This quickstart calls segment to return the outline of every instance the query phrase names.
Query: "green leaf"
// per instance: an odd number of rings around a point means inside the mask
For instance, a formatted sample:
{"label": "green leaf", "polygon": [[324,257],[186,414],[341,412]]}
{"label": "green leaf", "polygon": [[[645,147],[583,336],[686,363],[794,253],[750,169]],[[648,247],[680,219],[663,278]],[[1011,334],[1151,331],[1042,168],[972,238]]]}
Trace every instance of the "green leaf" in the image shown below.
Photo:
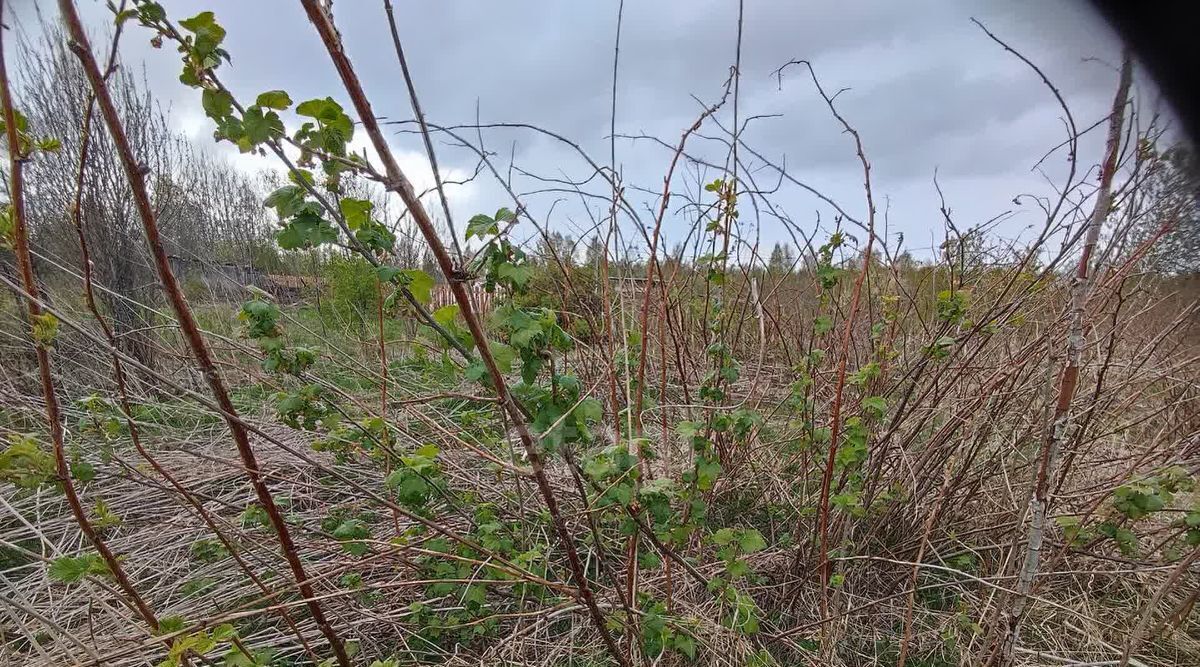
{"label": "green leaf", "polygon": [[[252,651],[252,657],[247,657],[238,647],[231,647],[223,657],[223,662],[222,667],[260,667],[263,665],[270,665],[269,661],[270,657],[268,651]],[[268,662],[260,661],[260,653],[268,654],[263,656]]]}
{"label": "green leaf", "polygon": [[228,552],[221,542],[212,538],[203,538],[192,542],[189,548],[189,555],[195,560],[205,563],[212,563],[221,560],[227,556]]}
{"label": "green leaf", "polygon": [[861,367],[848,378],[849,383],[856,386],[863,386],[879,377],[881,372],[881,368],[878,362],[873,361]]}
{"label": "green leaf", "polygon": [[207,116],[214,119],[220,119],[229,116],[233,109],[233,98],[227,91],[205,88],[201,96],[202,106]]}
{"label": "green leaf", "polygon": [[428,482],[413,471],[408,469],[399,469],[390,474],[385,481],[385,485],[393,489],[399,502],[407,507],[415,509],[422,507],[427,503],[432,490]]}
{"label": "green leaf", "polygon": [[186,625],[185,617],[179,615],[172,615],[159,618],[159,629],[158,634],[162,635],[182,631]]}
{"label": "green leaf", "polygon": [[336,229],[329,222],[310,210],[306,209],[291,220],[276,236],[277,241],[283,249],[288,250],[310,247],[314,247],[337,240],[338,235]]}
{"label": "green leaf", "polygon": [[443,326],[447,327],[454,324],[459,312],[459,306],[456,304],[451,304],[437,309],[432,314],[434,321]]}
{"label": "green leaf", "polygon": [[81,459],[77,459],[70,464],[70,468],[71,476],[81,482],[86,483],[93,481],[96,475],[95,469],[93,465],[86,461]]}
{"label": "green leaf", "polygon": [[50,563],[49,574],[51,578],[62,583],[74,583],[79,581],[89,574],[98,575],[105,575],[109,573],[107,565],[98,554],[88,553],[77,557],[63,556],[55,559]]}
{"label": "green leaf", "polygon": [[373,205],[370,201],[348,197],[340,200],[339,207],[346,220],[347,226],[352,230],[356,230],[370,223],[370,215]]}
{"label": "green leaf", "polygon": [[[215,14],[211,11],[203,11],[192,17],[187,19],[180,20],[179,25],[189,31],[194,32],[217,25],[215,19]],[[166,16],[164,11],[163,17]]]}
{"label": "green leaf", "polygon": [[137,9],[140,20],[151,23],[157,22],[165,19],[166,15],[165,11],[158,2],[148,2],[140,5]]}
{"label": "green leaf", "polygon": [[501,372],[511,372],[516,353],[512,347],[502,342],[496,341],[489,341],[488,347],[498,368]]}
{"label": "green leaf", "polygon": [[841,270],[828,264],[822,264],[818,266],[816,274],[823,289],[831,289],[837,285],[840,279],[842,272]]}
{"label": "green leaf", "polygon": [[727,565],[727,573],[731,579],[738,579],[747,576],[750,572],[749,565],[743,560],[737,559]]}
{"label": "green leaf", "polygon": [[214,642],[226,642],[230,641],[238,636],[235,626],[229,623],[225,623],[219,625],[213,629],[210,636]]}
{"label": "green leaf", "polygon": [[516,220],[516,214],[506,207],[503,207],[498,209],[494,217],[495,222],[512,222]]}
{"label": "green leaf", "polygon": [[296,107],[296,114],[316,119],[320,127],[319,131],[313,132],[309,123],[307,132],[303,129],[297,137],[338,155],[344,154],[344,145],[352,139],[354,131],[353,121],[344,112],[341,106],[330,97],[325,98],[309,100],[301,103]]}
{"label": "green leaf", "polygon": [[272,110],[264,112],[262,108],[257,106],[252,106],[243,113],[242,123],[245,133],[244,137],[253,146],[274,139],[282,137],[284,133],[284,126],[278,114]]}
{"label": "green leaf", "polygon": [[306,169],[294,169],[289,171],[288,176],[288,180],[294,184],[302,187],[305,185],[311,186],[315,185],[315,178],[311,171]]}
{"label": "green leaf", "polygon": [[[19,135],[27,132],[28,126],[28,119],[18,109],[13,109],[13,113],[17,130]],[[0,116],[0,133],[6,132],[7,126],[2,116]]]}
{"label": "green leaf", "polygon": [[51,313],[42,313],[42,314],[31,316],[32,321],[31,334],[34,341],[40,346],[46,348],[52,347],[54,342],[57,337],[59,329],[59,321],[57,317]]}
{"label": "green leaf", "polygon": [[614,470],[615,468],[611,460],[605,456],[594,456],[584,460],[583,470],[586,475],[591,479],[598,482],[605,480]]}
{"label": "green leaf", "polygon": [[208,577],[198,577],[184,582],[179,589],[180,594],[184,599],[202,596],[210,592],[215,588],[217,583],[215,579]]}
{"label": "green leaf", "polygon": [[689,439],[703,434],[705,428],[703,422],[691,421],[681,421],[676,427],[676,431],[683,437]]}
{"label": "green leaf", "polygon": [[601,402],[594,398],[584,398],[575,409],[574,413],[579,420],[594,422],[598,422],[602,420],[603,414],[603,410]]}
{"label": "green leaf", "polygon": [[727,528],[722,528],[713,533],[711,540],[713,543],[719,546],[724,546],[733,543],[738,537],[737,532],[734,528],[725,527]]}
{"label": "green leaf", "polygon": [[610,495],[623,506],[629,506],[633,498],[633,488],[631,484],[627,483],[619,483],[609,488],[608,493]]}
{"label": "green leaf", "polygon": [[833,319],[828,315],[820,315],[814,321],[814,333],[817,335],[822,335],[827,333],[833,329]]}
{"label": "green leaf", "polygon": [[486,367],[483,362],[479,360],[475,360],[466,367],[464,371],[464,375],[467,380],[474,382],[480,382],[489,375]]}
{"label": "green leaf", "polygon": [[484,236],[497,234],[499,230],[496,220],[484,214],[477,214],[468,221],[466,232],[466,239],[470,239],[474,235],[482,239],[486,237]]}
{"label": "green leaf", "polygon": [[191,18],[180,21],[179,25],[185,29],[194,33],[193,50],[203,66],[213,68],[216,64],[215,60],[210,61],[210,57],[217,53],[218,48],[226,36],[226,30],[216,22],[214,12],[204,11]]}
{"label": "green leaf", "polygon": [[755,529],[745,529],[739,537],[739,547],[743,553],[754,553],[761,550],[768,545],[759,531]]}
{"label": "green leaf", "polygon": [[391,283],[401,274],[402,270],[391,266],[382,265],[382,266],[377,267],[376,272],[380,281],[386,283]]}
{"label": "green leaf", "polygon": [[532,270],[526,266],[519,266],[506,262],[499,265],[497,272],[499,277],[508,281],[515,287],[519,289],[523,288],[529,280],[532,274]]}
{"label": "green leaf", "polygon": [[358,519],[348,519],[339,523],[332,532],[333,536],[341,541],[343,550],[352,555],[359,556],[366,554],[369,549],[368,545],[362,541],[370,536],[370,532],[366,524]]}
{"label": "green leaf", "polygon": [[93,511],[96,516],[94,523],[98,528],[109,528],[117,526],[122,523],[122,519],[111,510],[106,502],[102,499],[97,499],[94,504]]}
{"label": "green leaf", "polygon": [[515,347],[525,349],[531,348],[537,339],[542,333],[541,327],[534,325],[513,332],[510,338],[510,343]]}
{"label": "green leaf", "polygon": [[720,463],[716,459],[704,458],[699,458],[696,464],[696,487],[702,491],[706,491],[711,490],[722,469]]}
{"label": "green leaf", "polygon": [[887,411],[887,402],[885,398],[881,396],[871,396],[863,399],[862,404],[864,410],[873,417],[879,418],[885,415]]}
{"label": "green leaf", "polygon": [[296,114],[317,119],[330,117],[335,114],[341,112],[341,107],[331,98],[328,97],[323,99],[313,99],[300,103],[296,108]]}
{"label": "green leaf", "polygon": [[951,348],[956,344],[956,338],[949,336],[941,336],[933,344],[925,349],[926,353],[936,359],[943,359],[950,355]]}
{"label": "green leaf", "polygon": [[677,651],[683,654],[690,660],[695,660],[696,656],[696,641],[692,636],[680,633],[676,633],[672,640],[672,648]]}
{"label": "green leaf", "polygon": [[239,522],[242,528],[265,527],[271,526],[270,518],[265,509],[260,505],[256,503],[248,506],[239,514]]}
{"label": "green leaf", "polygon": [[433,278],[425,272],[419,269],[405,269],[400,272],[405,285],[416,301],[424,305],[428,305],[432,300],[432,290],[435,283]]}
{"label": "green leaf", "polygon": [[345,115],[342,107],[330,97],[322,99],[314,99],[303,102],[297,106],[295,111],[299,115],[313,118],[325,124],[331,124],[340,126],[341,120]]}
{"label": "green leaf", "polygon": [[288,94],[282,90],[273,90],[262,93],[257,96],[255,104],[259,106],[279,110],[284,110],[291,106],[292,101]]}
{"label": "green leaf", "polygon": [[218,141],[227,140],[241,147],[245,143],[248,145],[241,119],[232,115],[228,115],[223,117],[215,118],[217,128],[214,134],[214,138]]}
{"label": "green leaf", "polygon": [[938,293],[936,303],[936,316],[941,320],[955,324],[961,324],[966,315],[970,300],[970,292],[963,290],[952,291],[945,290]]}
{"label": "green leaf", "polygon": [[52,562],[49,570],[49,574],[51,578],[62,583],[74,583],[82,579],[87,574],[88,568],[88,563],[80,561],[72,557],[65,556],[56,559]]}

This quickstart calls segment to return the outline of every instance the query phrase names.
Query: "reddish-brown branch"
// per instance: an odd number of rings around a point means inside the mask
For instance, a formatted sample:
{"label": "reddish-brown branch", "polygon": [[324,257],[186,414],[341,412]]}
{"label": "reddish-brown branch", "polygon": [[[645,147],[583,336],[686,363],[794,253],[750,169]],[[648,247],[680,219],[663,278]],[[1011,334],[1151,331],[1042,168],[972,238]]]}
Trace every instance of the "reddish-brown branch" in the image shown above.
{"label": "reddish-brown branch", "polygon": [[[47,344],[41,341],[34,341],[48,430],[51,438],[57,476],[72,514],[83,533],[96,549],[134,609],[152,631],[157,633],[159,625],[156,615],[136,590],[114,553],[100,537],[88,518],[72,479],[65,453],[61,411],[52,377],[52,367]],[[10,211],[13,225],[14,249],[23,286],[30,297],[25,299],[28,319],[31,329],[43,313],[38,301],[39,289],[34,277],[29,247],[25,210],[23,168],[28,157],[22,151],[4,55],[4,29],[0,29],[0,106],[3,110],[7,138],[10,167],[9,179]],[[0,0],[0,15],[3,15],[3,0]]]}
{"label": "reddish-brown branch", "polygon": [[1069,437],[1073,425],[1070,410],[1079,379],[1084,345],[1085,312],[1090,284],[1091,257],[1112,204],[1112,184],[1117,168],[1127,103],[1132,80],[1132,61],[1127,51],[1123,59],[1119,81],[1110,116],[1104,157],[1094,207],[1087,223],[1083,247],[1071,286],[1071,300],[1067,316],[1068,324],[1065,367],[1060,375],[1052,417],[1044,429],[1033,493],[1029,501],[1030,524],[1026,536],[1026,549],[1016,588],[1017,596],[1008,609],[1002,610],[997,640],[992,646],[985,664],[1010,664],[1019,636],[1020,625],[1026,613],[1039,565],[1046,518],[1050,502],[1050,484],[1061,443]]}
{"label": "reddish-brown branch", "polygon": [[[159,233],[156,214],[151,203],[145,177],[147,171],[134,155],[122,123],[90,47],[88,39],[72,0],[59,0],[59,7],[71,41],[71,49],[83,66],[128,180],[161,283],[175,313],[184,336],[218,406],[228,415],[237,414],[210,352],[171,268]],[[326,618],[313,590],[288,528],[263,478],[246,430],[240,421],[226,416],[226,421],[257,497],[277,534],[283,554],[316,623],[328,641],[340,665],[350,667],[350,659],[341,640]]]}
{"label": "reddish-brown branch", "polygon": [[571,534],[559,509],[557,499],[545,474],[543,457],[529,429],[524,415],[513,398],[490,350],[487,337],[474,311],[470,296],[440,237],[434,224],[421,204],[412,185],[398,165],[386,141],[366,95],[329,17],[316,0],[301,0],[307,16],[316,29],[334,65],[364,128],[385,168],[389,190],[400,196],[426,241],[450,287],[500,401],[509,417],[524,448],[537,485],[549,512],[578,590],[578,596],[587,609],[610,654],[622,665],[630,665],[611,636],[602,613],[597,605]]}
{"label": "reddish-brown branch", "polygon": [[[144,447],[136,420],[132,417],[133,413],[124,366],[117,351],[118,345],[114,331],[106,318],[99,309],[95,296],[93,273],[82,210],[82,200],[85,176],[91,144],[90,139],[95,107],[94,95],[88,95],[81,128],[80,150],[76,169],[75,190],[71,214],[79,245],[86,307],[99,326],[110,348],[110,360],[120,408],[129,432],[131,443],[142,458],[180,494],[222,544],[249,579],[269,598],[276,596],[243,558],[235,544],[225,534],[202,503],[196,500],[193,494]],[[313,661],[317,662],[321,659],[316,655],[287,610],[280,608],[281,617]],[[116,69],[117,47],[124,23],[118,23],[110,48],[110,53],[103,75],[106,81]]]}
{"label": "reddish-brown branch", "polygon": [[873,245],[875,238],[875,207],[871,184],[871,168],[858,133],[836,109],[833,98],[827,95],[821,86],[810,63],[801,61],[807,68],[817,90],[834,116],[854,140],[856,152],[862,167],[867,211],[867,239],[862,267],[854,283],[849,310],[846,316],[842,335],[834,394],[830,417],[830,442],[828,455],[823,473],[818,518],[818,529],[820,557],[822,616],[828,617],[828,592],[831,573],[830,569],[828,537],[830,505],[830,490],[839,442],[842,410],[848,360],[850,355],[853,330],[860,304],[863,284],[870,271]]}
{"label": "reddish-brown branch", "polygon": [[[650,259],[647,263],[647,278],[640,311],[638,331],[642,332],[635,385],[636,389],[633,412],[635,435],[640,435],[642,430],[642,413],[647,348],[649,340],[648,331],[648,315],[658,262],[656,255],[661,232],[661,228],[670,200],[670,186],[674,172],[689,137],[698,130],[706,119],[718,111],[730,94],[730,89],[727,83],[725,93],[719,101],[703,111],[693,124],[684,131],[670,161],[664,180],[662,192],[650,241]],[[660,295],[665,304],[666,293]]]}

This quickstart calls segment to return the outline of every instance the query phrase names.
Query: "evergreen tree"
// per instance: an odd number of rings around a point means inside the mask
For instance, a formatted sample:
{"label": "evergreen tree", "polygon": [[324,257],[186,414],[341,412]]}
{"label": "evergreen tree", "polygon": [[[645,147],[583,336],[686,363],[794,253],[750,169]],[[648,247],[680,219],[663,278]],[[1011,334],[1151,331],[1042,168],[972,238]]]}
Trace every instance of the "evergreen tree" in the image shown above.
{"label": "evergreen tree", "polygon": [[790,245],[782,244],[777,242],[773,248],[768,263],[768,270],[772,273],[779,273],[786,274],[792,271],[796,263],[796,256]]}

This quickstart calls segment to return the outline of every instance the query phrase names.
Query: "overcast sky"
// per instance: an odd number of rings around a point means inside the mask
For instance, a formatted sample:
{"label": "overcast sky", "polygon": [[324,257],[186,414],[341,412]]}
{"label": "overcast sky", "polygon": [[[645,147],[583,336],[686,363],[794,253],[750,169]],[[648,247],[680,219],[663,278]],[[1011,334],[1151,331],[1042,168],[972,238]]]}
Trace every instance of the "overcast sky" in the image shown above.
{"label": "overcast sky", "polygon": [[[1061,111],[1036,75],[969,21],[975,17],[1039,65],[1061,90],[1082,128],[1105,116],[1115,87],[1119,44],[1107,25],[1081,0],[792,1],[745,0],[740,116],[774,115],[751,122],[743,136],[750,146],[859,217],[865,217],[861,172],[850,139],[832,119],[802,68],[788,68],[780,84],[771,72],[793,59],[810,60],[827,91],[848,88],[836,100],[842,114],[859,130],[871,162],[880,212],[889,207],[889,233],[904,232],[907,247],[927,247],[942,237],[934,170],[958,224],[966,228],[1012,209],[1017,213],[996,231],[1011,238],[1037,219],[1036,208],[1011,201],[1018,193],[1053,194],[1045,178],[1030,169],[1044,152],[1065,138]],[[533,123],[576,140],[596,161],[607,165],[614,37],[618,0],[576,0],[488,2],[396,0],[399,27],[425,112],[438,125],[481,121]],[[673,144],[706,104],[719,98],[735,54],[738,2],[734,0],[629,1],[624,8],[617,93],[616,133],[653,135]],[[221,66],[222,78],[242,100],[268,89],[286,89],[294,100],[328,96],[347,102],[327,56],[298,3],[284,0],[162,0],[175,20],[210,8],[227,29],[232,66]],[[395,120],[412,117],[388,32],[381,1],[337,0],[335,18],[377,113]],[[153,94],[169,107],[173,125],[207,143],[212,126],[199,110],[197,94],[177,83],[178,58],[172,49],[153,50],[146,30],[134,26],[122,46],[126,65],[145,63]],[[490,131],[483,138],[505,172],[511,156],[518,169],[545,177],[587,179],[592,170],[566,147],[530,132]],[[647,141],[617,140],[617,164],[644,221],[656,197],[633,188],[660,189],[670,153]],[[578,235],[592,224],[576,195],[545,193],[525,198],[536,218],[545,220],[555,200],[566,197],[549,215],[551,227]],[[806,230],[832,222],[832,208],[792,184],[771,196],[778,209]],[[449,192],[460,232],[466,216],[512,203],[487,176]],[[777,221],[743,212],[743,234],[771,243],[789,238]],[[444,169],[459,177],[474,169],[475,156],[443,139],[437,143]],[[391,139],[419,183],[429,178],[417,137],[400,135]],[[696,137],[688,147],[702,157],[723,163],[725,151],[716,142]],[[97,33],[112,23],[99,1],[80,0]],[[1104,139],[1097,130],[1088,135],[1081,158],[1094,164]],[[221,154],[247,170],[270,165],[223,149]],[[514,171],[514,187],[522,193],[548,186]],[[673,189],[695,188],[695,168],[690,166],[673,184]],[[752,171],[760,187],[773,186],[779,177],[766,168]],[[682,238],[684,218],[673,212],[667,230],[674,241]],[[1051,177],[1059,175],[1065,156],[1043,165]],[[731,128],[732,104],[725,105],[717,120]],[[701,134],[718,137],[722,131],[710,122]],[[43,2],[42,11],[54,17],[53,2]],[[588,191],[605,192],[595,179]]]}

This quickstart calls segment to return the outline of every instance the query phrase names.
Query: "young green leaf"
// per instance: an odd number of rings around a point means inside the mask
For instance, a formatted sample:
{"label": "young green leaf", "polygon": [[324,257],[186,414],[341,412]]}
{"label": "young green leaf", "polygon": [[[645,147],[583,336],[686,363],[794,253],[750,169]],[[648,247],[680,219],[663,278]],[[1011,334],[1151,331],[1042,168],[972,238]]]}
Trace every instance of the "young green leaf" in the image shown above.
{"label": "young green leaf", "polygon": [[476,236],[481,239],[489,235],[498,234],[499,228],[496,220],[484,214],[477,214],[468,220],[466,232],[466,238],[469,240],[472,236]]}
{"label": "young green leaf", "polygon": [[279,110],[284,110],[291,106],[292,101],[287,93],[281,90],[273,90],[262,93],[257,96],[255,104],[258,106]]}
{"label": "young green leaf", "polygon": [[413,296],[416,301],[424,305],[428,305],[432,300],[432,290],[435,284],[434,279],[425,272],[419,269],[405,269],[400,272],[404,284]]}
{"label": "young green leaf", "polygon": [[107,565],[98,554],[88,553],[77,557],[65,556],[54,559],[51,563],[49,570],[50,577],[56,581],[69,584],[77,582],[89,575],[108,575],[109,571]]}
{"label": "young green leaf", "polygon": [[230,115],[233,109],[233,98],[227,91],[223,90],[205,88],[202,93],[201,98],[202,106],[207,116],[215,120],[224,118]]}

